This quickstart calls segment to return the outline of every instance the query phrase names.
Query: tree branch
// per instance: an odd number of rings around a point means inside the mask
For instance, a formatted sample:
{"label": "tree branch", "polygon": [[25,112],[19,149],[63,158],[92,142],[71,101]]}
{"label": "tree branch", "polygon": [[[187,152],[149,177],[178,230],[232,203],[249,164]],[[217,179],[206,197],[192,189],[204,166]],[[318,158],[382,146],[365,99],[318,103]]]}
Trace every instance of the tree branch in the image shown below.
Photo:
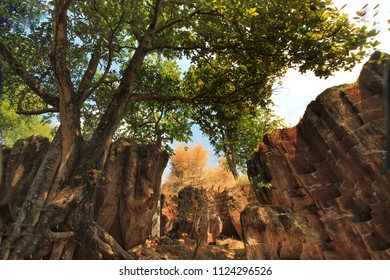
{"label": "tree branch", "polygon": [[156,28],[158,20],[162,12],[163,0],[154,0],[154,9],[148,29],[140,42],[124,72],[121,82],[116,92],[101,119],[88,144],[94,147],[99,147],[99,150],[95,150],[95,153],[91,154],[91,158],[89,159],[93,164],[100,165],[105,162],[111,142],[113,136],[126,110],[127,105],[133,94],[134,84],[143,64],[145,57],[148,53],[155,37]]}
{"label": "tree branch", "polygon": [[240,50],[244,51],[245,50],[250,50],[241,47],[240,49],[240,44],[236,43],[238,44],[232,44],[229,46],[224,45],[222,46],[208,46],[202,45],[182,46],[162,45],[155,45],[150,49],[154,51],[164,50],[185,51],[201,51],[210,52],[225,51],[231,49],[239,51]]}
{"label": "tree branch", "polygon": [[[113,42],[117,31],[119,30],[120,26],[123,22],[125,13],[123,11],[118,22],[114,28],[113,28],[109,39],[108,48],[108,60],[103,74],[99,80],[97,81],[92,85],[90,83],[90,88],[82,93],[82,95],[79,101],[79,105],[81,105],[88,97],[92,95],[101,84],[104,83],[105,79],[106,79],[112,64],[113,58],[114,46]],[[103,49],[104,45],[105,45],[103,39],[102,42],[101,51],[102,53]],[[94,76],[94,74],[91,78],[91,83]],[[99,60],[97,60],[97,64],[96,67],[97,67]],[[93,74],[97,73],[96,72],[96,68],[95,71]],[[101,57],[101,53],[100,54]]]}
{"label": "tree branch", "polygon": [[179,102],[186,104],[208,104],[213,103],[226,104],[230,104],[232,101],[227,100],[226,98],[218,97],[202,97],[198,96],[194,97],[169,96],[164,96],[152,94],[135,94],[137,95],[132,95],[130,99],[130,102],[148,101],[154,101],[161,102],[165,103],[178,101]]}
{"label": "tree branch", "polygon": [[16,112],[17,114],[26,115],[39,115],[47,113],[54,113],[59,112],[58,108],[43,108],[39,110],[24,110],[22,104],[27,94],[30,90],[31,89],[24,89],[21,93],[19,98],[17,107],[18,111]]}
{"label": "tree branch", "polygon": [[148,31],[153,33],[153,38],[156,34],[157,30],[157,24],[162,12],[162,6],[163,0],[154,0],[154,12],[153,17],[149,26]]}
{"label": "tree branch", "polygon": [[72,98],[73,92],[73,87],[68,69],[66,63],[67,37],[67,12],[71,2],[71,0],[55,0],[54,19],[54,38],[53,45],[51,53],[51,61],[53,65],[54,70],[54,74],[60,94],[60,103],[62,99],[68,101]]}
{"label": "tree branch", "polygon": [[54,34],[52,50],[50,57],[53,67],[54,74],[59,94],[59,106],[61,125],[62,162],[61,165],[61,170],[72,170],[76,162],[82,142],[81,134],[80,111],[78,102],[79,100],[74,91],[69,71],[67,65],[67,56],[68,40],[67,36],[68,30],[68,18],[67,14],[72,0],[54,0]]}
{"label": "tree branch", "polygon": [[184,17],[173,20],[169,22],[165,25],[160,27],[156,30],[156,34],[158,34],[171,27],[186,20],[188,20],[195,16],[199,14],[214,15],[215,15],[216,11],[204,12],[198,9],[188,15]]}
{"label": "tree branch", "polygon": [[103,50],[105,44],[103,39],[99,39],[95,51],[92,55],[88,66],[80,83],[76,93],[80,98],[80,100],[84,99],[83,96],[85,93],[90,87],[92,83],[94,77],[96,73]]}
{"label": "tree branch", "polygon": [[15,113],[22,115],[40,115],[48,113],[59,113],[59,110],[56,108],[42,108],[44,109],[36,110],[23,110],[17,109],[19,110]]}
{"label": "tree branch", "polygon": [[18,61],[4,44],[0,40],[0,54],[3,58],[8,64],[11,69],[23,80],[30,89],[46,103],[54,107],[59,107],[59,101],[58,97],[48,94],[44,88],[40,86],[40,85],[32,75],[28,73],[24,66]]}

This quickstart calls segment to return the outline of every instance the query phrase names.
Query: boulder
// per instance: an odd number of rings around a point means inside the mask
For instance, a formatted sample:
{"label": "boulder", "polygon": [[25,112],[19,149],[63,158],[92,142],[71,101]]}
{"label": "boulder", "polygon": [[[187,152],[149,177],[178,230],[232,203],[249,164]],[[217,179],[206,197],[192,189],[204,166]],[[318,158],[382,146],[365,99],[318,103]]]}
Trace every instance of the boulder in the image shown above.
{"label": "boulder", "polygon": [[242,227],[245,229],[243,239],[246,251],[246,257],[249,259],[269,259],[273,260],[280,259],[324,259],[320,244],[320,239],[317,232],[308,227],[307,222],[303,220],[288,207],[266,206],[256,202],[247,206],[241,215]]}

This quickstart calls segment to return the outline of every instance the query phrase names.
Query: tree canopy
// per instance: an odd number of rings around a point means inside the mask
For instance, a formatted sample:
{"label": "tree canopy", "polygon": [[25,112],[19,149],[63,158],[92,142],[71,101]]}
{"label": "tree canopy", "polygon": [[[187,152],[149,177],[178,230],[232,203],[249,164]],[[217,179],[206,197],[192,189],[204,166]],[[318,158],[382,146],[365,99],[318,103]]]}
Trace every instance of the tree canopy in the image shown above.
{"label": "tree canopy", "polygon": [[[367,49],[376,45],[374,38],[376,32],[357,22],[351,23],[346,15],[331,5],[331,1],[258,1],[254,0],[240,1],[215,0],[211,1],[137,0],[109,1],[104,0],[84,1],[19,1],[5,0],[0,6],[0,55],[5,72],[4,85],[11,94],[20,114],[59,113],[60,122],[76,117],[68,129],[79,130],[81,138],[88,140],[105,136],[97,132],[104,122],[112,122],[113,131],[107,132],[107,138],[126,136],[140,142],[149,141],[165,147],[174,140],[187,141],[191,135],[190,129],[192,122],[198,123],[204,133],[208,135],[217,152],[229,157],[234,147],[253,148],[253,144],[244,147],[245,143],[253,143],[254,129],[271,128],[270,121],[271,88],[277,78],[282,76],[288,68],[296,67],[302,72],[312,70],[317,76],[326,77],[339,69],[350,69],[365,56]],[[191,62],[190,69],[182,75],[176,61],[186,58]],[[242,166],[243,157],[238,156],[238,165]],[[78,103],[70,110],[70,103]],[[117,100],[122,105],[116,109]],[[247,141],[239,141],[246,135]],[[66,110],[72,117],[66,117]],[[66,95],[62,106],[61,100]]]}

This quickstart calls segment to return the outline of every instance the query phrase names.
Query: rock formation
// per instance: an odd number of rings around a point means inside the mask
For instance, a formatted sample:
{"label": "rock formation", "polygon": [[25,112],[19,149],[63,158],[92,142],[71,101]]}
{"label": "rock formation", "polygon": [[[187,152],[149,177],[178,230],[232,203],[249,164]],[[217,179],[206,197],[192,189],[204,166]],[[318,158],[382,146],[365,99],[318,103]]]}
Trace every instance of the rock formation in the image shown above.
{"label": "rock formation", "polygon": [[292,208],[284,206],[266,206],[255,202],[247,206],[242,213],[242,227],[245,229],[243,239],[246,245],[246,257],[249,259],[315,259],[324,257],[319,243],[320,237],[316,231],[308,227],[305,221],[302,221],[300,217],[296,213],[292,213]]}
{"label": "rock formation", "polygon": [[178,196],[178,214],[175,220],[171,234],[173,238],[179,238],[186,237],[195,240],[200,244],[204,244],[208,241],[209,214],[207,194],[206,190],[189,186],[179,191]]}
{"label": "rock formation", "polygon": [[160,236],[164,236],[168,234],[172,229],[174,222],[174,220],[177,215],[178,211],[177,207],[177,203],[173,201],[174,197],[171,195],[162,194],[161,201],[162,208],[160,221]]}
{"label": "rock formation", "polygon": [[0,165],[3,169],[0,173],[1,174],[0,181],[0,207],[6,204],[7,204],[7,190],[5,184],[5,169],[6,163],[8,160],[11,150],[10,148],[6,147],[1,147],[2,149],[2,164],[0,164]]}
{"label": "rock formation", "polygon": [[186,187],[179,192],[178,205],[172,201],[177,199],[174,199],[169,195],[165,200],[162,218],[164,226],[161,230],[162,234],[166,233],[171,223],[175,224],[172,230],[169,234],[174,238],[180,238],[183,234],[188,238],[194,238],[193,232],[196,232],[193,221],[193,217],[204,217],[208,220],[202,224],[208,225],[207,234],[207,243],[215,242],[218,237],[231,237],[238,239],[242,239],[242,233],[240,219],[240,214],[248,203],[252,202],[254,198],[249,195],[250,189],[247,183],[233,187],[215,190],[214,189],[208,190],[191,187]]}
{"label": "rock formation", "polygon": [[[296,127],[278,130],[265,136],[259,145],[258,150],[248,162],[248,174],[256,191],[256,195],[260,205],[248,207],[242,215],[243,229],[249,258],[268,258],[353,259],[390,259],[390,225],[387,220],[390,215],[390,174],[383,171],[386,132],[383,87],[384,63],[366,63],[363,68],[357,83],[335,87],[327,90],[308,106],[305,114]],[[299,251],[299,254],[280,254],[274,249],[297,251],[293,240],[310,241],[313,245]],[[293,231],[281,220],[287,220],[293,225],[298,218],[301,229],[306,229],[314,239],[307,235],[304,230]],[[376,52],[370,60],[379,60],[380,53]],[[297,232],[297,236],[288,241],[293,232]],[[291,210],[275,211],[274,207]],[[264,229],[262,225],[271,229]]]}
{"label": "rock formation", "polygon": [[160,190],[162,174],[166,166],[169,157],[167,153],[152,145],[135,145],[125,139],[113,144],[105,168],[105,178],[109,181],[100,187],[96,195],[95,218],[97,223],[101,225],[104,229],[108,230],[125,249],[129,249],[134,246],[143,243],[149,236],[152,232],[152,226],[159,228],[159,223],[152,225],[153,217],[156,212],[160,213],[160,209],[157,209],[161,194]]}
{"label": "rock formation", "polygon": [[47,151],[50,145],[50,141],[46,138],[37,136],[33,136],[29,138],[20,140],[15,143],[13,148],[10,152],[9,156],[7,156],[7,163],[4,167],[5,171],[5,178],[2,192],[0,194],[0,200],[2,204],[8,204],[11,216],[15,219],[19,208],[20,208],[28,191],[30,184],[34,178]]}
{"label": "rock formation", "polygon": [[244,209],[246,205],[253,201],[253,197],[251,197],[250,193],[250,189],[248,185],[244,184],[242,185],[238,185],[233,188],[225,189],[221,191],[214,191],[208,195],[209,199],[209,204],[212,205],[211,209],[214,209],[213,212],[217,213],[220,218],[222,223],[222,227],[221,234],[226,237],[233,237],[237,239],[242,239],[242,232],[240,220],[240,214]]}
{"label": "rock formation", "polygon": [[[97,188],[94,208],[96,222],[107,231],[127,250],[136,245],[142,243],[151,235],[153,228],[159,228],[158,222],[153,225],[153,218],[156,212],[160,213],[157,208],[160,195],[161,178],[169,157],[169,154],[153,145],[137,145],[123,139],[112,145],[106,164],[102,173],[104,179]],[[40,163],[50,144],[46,138],[33,136],[27,139],[18,141],[11,150],[9,157],[5,152],[6,168],[4,184],[0,184],[0,214],[7,223],[11,221],[24,198],[39,167]],[[75,257],[82,258],[94,257],[90,253],[78,248]]]}

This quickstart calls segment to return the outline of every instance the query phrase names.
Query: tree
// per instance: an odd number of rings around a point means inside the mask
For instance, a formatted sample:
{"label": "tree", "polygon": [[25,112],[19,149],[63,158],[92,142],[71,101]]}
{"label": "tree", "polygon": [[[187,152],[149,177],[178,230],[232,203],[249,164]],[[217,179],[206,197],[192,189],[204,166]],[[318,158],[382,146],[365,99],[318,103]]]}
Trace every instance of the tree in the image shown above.
{"label": "tree", "polygon": [[266,133],[283,126],[283,120],[274,115],[271,110],[267,108],[255,107],[248,105],[235,109],[231,107],[222,105],[212,109],[206,106],[198,107],[197,113],[194,118],[201,126],[203,133],[209,137],[210,142],[213,146],[218,157],[225,157],[227,165],[232,174],[236,180],[239,176],[239,170],[243,173],[246,169],[246,161],[257,147],[259,141]]}
{"label": "tree", "polygon": [[[0,33],[0,55],[6,76],[3,81],[20,105],[18,111],[23,114],[58,113],[60,125],[38,173],[33,182],[15,221],[10,227],[0,246],[0,259],[43,257],[48,253],[38,249],[59,240],[74,239],[93,247],[104,258],[130,258],[129,254],[120,247],[110,235],[93,222],[92,211],[97,172],[104,166],[111,143],[131,103],[136,107],[128,112],[136,118],[139,103],[148,102],[171,104],[178,102],[189,107],[208,106],[210,112],[217,112],[220,104],[235,111],[247,106],[266,106],[269,101],[269,88],[275,78],[282,76],[288,67],[298,67],[302,72],[313,70],[318,76],[327,76],[337,69],[350,69],[365,56],[367,48],[375,45],[373,38],[376,32],[349,22],[348,17],[330,5],[330,0],[255,1],[199,0],[150,0],[146,1],[130,0],[115,1],[111,0],[76,1],[69,0],[39,1],[25,1],[3,0],[0,5],[1,24]],[[140,92],[136,90],[136,84],[145,68],[147,59],[156,55],[172,60],[187,57],[193,65],[192,78],[185,78],[190,85],[173,92]],[[108,84],[112,85],[104,111],[84,139],[81,113]],[[37,100],[32,105],[28,100]]]}
{"label": "tree", "polygon": [[235,180],[231,173],[229,172],[225,158],[220,158],[216,166],[211,166],[208,164],[209,154],[207,150],[200,144],[196,146],[185,147],[181,145],[177,146],[174,150],[174,154],[171,158],[171,171],[164,185],[163,184],[164,193],[169,194],[177,194],[181,189],[189,186],[208,190],[216,188],[226,188],[235,185]]}
{"label": "tree", "polygon": [[183,146],[179,146],[175,148],[174,153],[171,159],[171,172],[166,185],[173,187],[174,191],[178,192],[183,187],[191,186],[200,188],[205,187],[206,174],[208,155],[208,153],[201,144],[187,149]]}
{"label": "tree", "polygon": [[[190,110],[178,102],[161,103],[154,101],[146,101],[148,100],[135,103],[129,103],[125,113],[115,134],[114,139],[122,137],[130,138],[132,141],[140,143],[153,143],[166,150],[172,152],[170,145],[173,141],[188,142],[192,134],[191,127],[192,123]],[[180,76],[180,70],[175,61],[165,59],[153,56],[145,61],[135,85],[134,91],[140,93],[156,93],[167,96],[179,94],[181,81]],[[84,139],[90,137],[97,123],[107,106],[109,101],[116,89],[118,83],[114,82],[105,85],[98,89],[87,105],[82,108],[83,129]]]}

